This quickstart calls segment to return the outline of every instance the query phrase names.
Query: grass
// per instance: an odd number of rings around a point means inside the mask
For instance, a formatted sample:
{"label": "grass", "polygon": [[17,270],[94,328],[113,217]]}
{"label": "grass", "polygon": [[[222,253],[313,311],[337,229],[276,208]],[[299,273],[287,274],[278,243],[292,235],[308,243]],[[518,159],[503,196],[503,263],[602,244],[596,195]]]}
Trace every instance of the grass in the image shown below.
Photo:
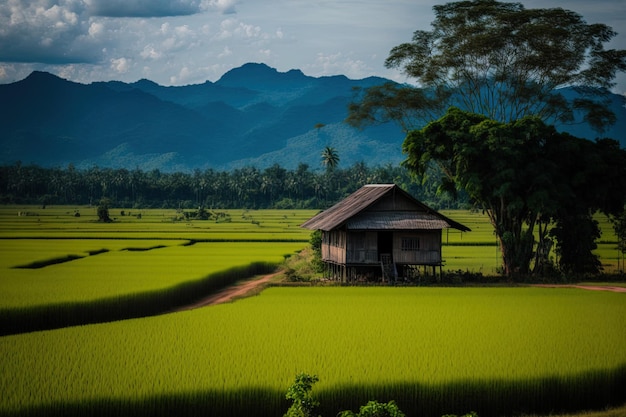
{"label": "grass", "polygon": [[[107,410],[122,408],[126,414],[145,415],[142,410],[162,409],[162,414],[198,415],[217,410],[220,415],[245,415],[246,406],[255,408],[258,415],[280,415],[286,410],[283,397],[295,374],[304,371],[321,376],[315,390],[323,406],[322,415],[334,415],[342,409],[354,409],[372,399],[383,401],[394,399],[408,415],[434,416],[476,410],[481,417],[518,413],[561,411],[601,407],[625,401],[621,387],[626,381],[626,335],[622,319],[626,314],[623,294],[566,289],[512,288],[270,288],[258,296],[229,304],[162,316],[12,336],[0,337],[0,367],[5,371],[1,383],[0,414],[41,410],[55,416],[54,410],[82,410],[89,415],[95,408]],[[248,397],[236,399],[244,391]]]}

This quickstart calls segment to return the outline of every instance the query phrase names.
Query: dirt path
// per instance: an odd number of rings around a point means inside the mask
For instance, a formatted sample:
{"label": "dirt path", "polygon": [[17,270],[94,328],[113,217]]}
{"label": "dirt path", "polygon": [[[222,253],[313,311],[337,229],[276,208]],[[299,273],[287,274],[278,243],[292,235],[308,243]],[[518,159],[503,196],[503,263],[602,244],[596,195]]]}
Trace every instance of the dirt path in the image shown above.
{"label": "dirt path", "polygon": [[255,277],[251,279],[243,281],[237,284],[226,288],[214,294],[208,296],[191,305],[183,306],[174,311],[184,311],[217,304],[234,301],[232,300],[243,297],[247,294],[249,294],[264,286],[273,278],[280,274],[280,271],[271,274],[259,277]]}
{"label": "dirt path", "polygon": [[588,285],[552,284],[537,284],[532,286],[538,287],[553,288],[575,288],[589,290],[604,291],[608,291],[626,293],[626,287],[612,286],[596,286]]}

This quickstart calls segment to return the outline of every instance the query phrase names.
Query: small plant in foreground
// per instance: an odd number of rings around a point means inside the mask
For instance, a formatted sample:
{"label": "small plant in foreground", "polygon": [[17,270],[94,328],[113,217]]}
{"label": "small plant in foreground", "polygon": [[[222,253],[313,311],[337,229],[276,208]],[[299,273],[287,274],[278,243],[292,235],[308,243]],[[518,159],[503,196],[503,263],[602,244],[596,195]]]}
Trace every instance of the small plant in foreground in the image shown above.
{"label": "small plant in foreground", "polygon": [[[293,403],[286,413],[283,417],[308,417],[313,415],[313,410],[320,404],[312,396],[310,392],[314,383],[318,382],[319,378],[315,375],[310,375],[305,373],[301,373],[296,376],[295,382],[289,388],[285,398],[293,400]],[[340,412],[336,415],[339,417],[406,417],[393,400],[386,403],[381,403],[374,400],[361,407],[357,414],[350,410]],[[462,416],[448,414],[441,417],[479,417],[477,413],[473,411]]]}
{"label": "small plant in foreground", "polygon": [[390,401],[387,403],[380,403],[377,401],[370,401],[365,405],[361,407],[359,413],[357,414],[351,411],[344,411],[339,413],[337,417],[405,417],[405,415],[397,406],[394,401]]}
{"label": "small plant in foreground", "polygon": [[313,409],[320,404],[312,396],[310,392],[313,384],[319,381],[319,378],[315,375],[309,375],[305,373],[301,373],[296,376],[294,384],[289,387],[286,396],[287,399],[293,400],[293,403],[287,411],[284,417],[308,417],[313,416]]}

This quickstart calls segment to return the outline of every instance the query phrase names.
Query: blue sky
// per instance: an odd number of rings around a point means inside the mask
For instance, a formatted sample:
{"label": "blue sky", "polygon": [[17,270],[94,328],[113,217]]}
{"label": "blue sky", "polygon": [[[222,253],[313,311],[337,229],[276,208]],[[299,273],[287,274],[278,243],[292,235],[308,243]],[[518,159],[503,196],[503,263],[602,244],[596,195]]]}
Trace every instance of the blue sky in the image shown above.
{"label": "blue sky", "polygon": [[[296,68],[311,76],[342,74],[355,79],[376,75],[399,81],[409,81],[399,72],[384,68],[384,61],[392,47],[410,40],[414,30],[429,30],[433,17],[432,6],[446,1],[413,0],[3,0],[0,4],[0,83],[9,83],[25,78],[32,70],[43,70],[77,82],[118,80],[131,82],[145,77],[162,85],[184,85],[215,81],[227,71],[248,62],[262,62],[281,71]],[[588,23],[605,23],[620,34],[609,44],[609,48],[626,49],[626,0],[522,0],[526,8],[562,7],[580,13]],[[619,74],[616,92],[626,93],[626,74]]]}

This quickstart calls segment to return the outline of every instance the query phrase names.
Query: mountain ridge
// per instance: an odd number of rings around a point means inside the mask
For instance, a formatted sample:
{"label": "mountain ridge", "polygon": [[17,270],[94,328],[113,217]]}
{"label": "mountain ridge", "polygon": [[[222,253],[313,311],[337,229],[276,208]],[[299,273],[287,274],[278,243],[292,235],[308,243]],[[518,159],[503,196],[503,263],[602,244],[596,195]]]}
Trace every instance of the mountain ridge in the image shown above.
{"label": "mountain ridge", "polygon": [[[377,77],[352,80],[342,75],[311,77],[296,69],[282,73],[264,64],[248,63],[229,71],[216,81],[184,86],[162,86],[147,79],[126,83],[119,81],[100,81],[87,84],[75,83],[45,72],[35,71],[23,80],[0,86],[0,160],[0,164],[10,164],[18,161],[46,166],[63,166],[71,164],[79,168],[100,167],[189,171],[208,168],[226,170],[252,165],[263,168],[276,164],[293,170],[302,162],[315,169],[321,169],[320,151],[326,146],[334,146],[340,157],[340,166],[346,167],[358,162],[374,165],[396,164],[405,159],[400,150],[405,134],[392,123],[356,129],[343,123],[355,88],[365,88],[391,81]],[[612,95],[612,109],[617,112],[618,123],[604,135],[619,140],[625,148],[626,110],[624,97]],[[591,130],[581,125],[563,129],[577,136],[593,139]]]}

